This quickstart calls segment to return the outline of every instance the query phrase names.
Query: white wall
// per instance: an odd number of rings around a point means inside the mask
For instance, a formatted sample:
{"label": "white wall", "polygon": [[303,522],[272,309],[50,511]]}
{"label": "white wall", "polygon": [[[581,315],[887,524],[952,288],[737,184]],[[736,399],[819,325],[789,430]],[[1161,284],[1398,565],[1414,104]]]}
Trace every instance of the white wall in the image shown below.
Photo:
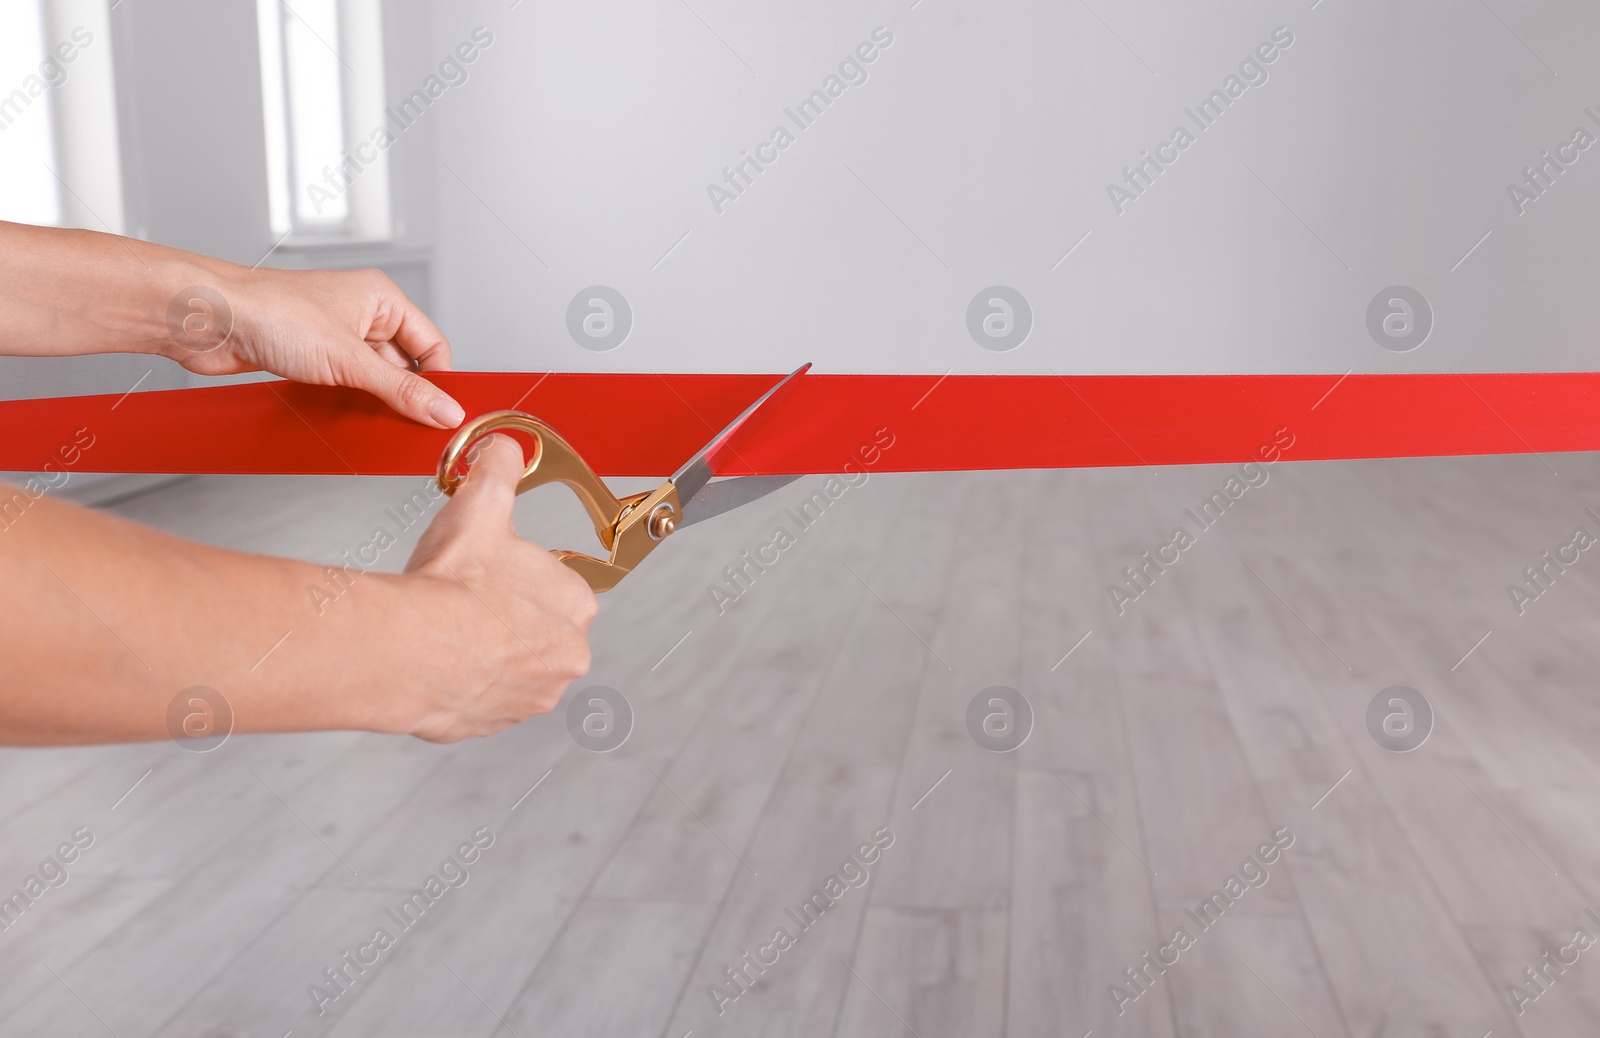
{"label": "white wall", "polygon": [[[958,3],[819,0],[757,5],[730,0],[572,4],[438,3],[429,32],[435,61],[482,24],[496,41],[427,115],[438,135],[437,311],[464,367],[780,371],[808,358],[827,371],[1317,372],[1594,367],[1597,350],[1588,300],[1600,203],[1600,147],[1588,152],[1519,217],[1506,185],[1581,125],[1600,135],[1584,106],[1600,106],[1600,7],[1572,2],[1417,0],[1389,3],[1132,0]],[[720,216],[705,193],[725,165],[771,134],[792,107],[880,24],[895,36],[861,87],[852,87]],[[1295,40],[1226,114],[1118,216],[1105,187],[1188,118],[1183,116],[1281,25]],[[596,283],[619,289],[635,313],[632,335],[611,353],[585,351],[569,335],[564,314],[575,292]],[[1381,349],[1367,330],[1368,302],[1394,283],[1417,287],[1437,315],[1431,338],[1410,353]],[[974,293],[992,284],[1015,286],[1034,308],[1032,335],[1010,353],[979,349],[965,326]]]}
{"label": "white wall", "polygon": [[[810,0],[760,6],[720,0],[564,4],[387,0],[387,98],[398,104],[482,25],[495,38],[390,151],[397,245],[330,252],[279,250],[272,265],[381,264],[437,316],[465,369],[784,370],[808,358],[825,371],[1101,372],[1376,371],[1588,368],[1596,365],[1588,294],[1600,204],[1600,149],[1589,150],[1520,216],[1505,189],[1529,165],[1600,113],[1600,7],[1515,0],[1367,4],[1097,0],[1093,3]],[[121,2],[113,13],[128,228],[153,239],[253,263],[272,243],[266,215],[255,26],[249,3]],[[1105,187],[1162,140],[1280,24],[1295,34],[1268,74],[1119,216]],[[879,25],[895,37],[853,85],[719,216],[706,186],[761,141]],[[141,358],[0,364],[0,393],[12,396],[123,390],[151,365]],[[1410,353],[1386,351],[1368,334],[1366,309],[1382,287],[1415,286],[1436,313],[1431,338]],[[1012,285],[1033,307],[1031,335],[1008,353],[980,348],[967,329],[967,307],[981,288]],[[581,348],[568,330],[568,303],[593,284],[616,288],[634,312],[629,338],[607,353]],[[189,381],[164,362],[142,389]]]}

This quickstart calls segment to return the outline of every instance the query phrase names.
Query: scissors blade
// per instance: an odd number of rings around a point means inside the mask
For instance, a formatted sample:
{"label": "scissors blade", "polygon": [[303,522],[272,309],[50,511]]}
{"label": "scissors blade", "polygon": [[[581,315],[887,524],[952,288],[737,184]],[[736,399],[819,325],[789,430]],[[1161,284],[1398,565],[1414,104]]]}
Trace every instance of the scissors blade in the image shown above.
{"label": "scissors blade", "polygon": [[798,475],[736,477],[709,482],[683,509],[683,519],[679,527],[692,525],[752,502],[797,480]]}
{"label": "scissors blade", "polygon": [[[786,377],[755,401],[683,465],[671,478],[687,516],[689,503],[706,487],[711,478],[729,457],[737,454],[737,445],[776,409],[775,405],[786,396],[801,375],[812,366],[808,361]],[[782,484],[778,484],[738,503],[758,497]],[[739,477],[726,482],[742,482],[749,477]]]}

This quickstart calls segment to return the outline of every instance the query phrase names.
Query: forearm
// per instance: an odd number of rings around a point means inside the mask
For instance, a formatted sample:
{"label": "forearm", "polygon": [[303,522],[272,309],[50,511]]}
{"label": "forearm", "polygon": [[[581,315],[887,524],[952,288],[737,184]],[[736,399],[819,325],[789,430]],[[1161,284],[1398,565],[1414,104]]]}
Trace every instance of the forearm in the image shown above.
{"label": "forearm", "polygon": [[[16,518],[0,515],[0,579],[12,604],[0,634],[0,742],[11,744],[148,740],[168,737],[167,706],[183,689],[203,685],[221,692],[232,707],[235,732],[347,729],[412,732],[421,722],[431,684],[450,679],[442,670],[448,651],[448,632],[431,633],[430,618],[419,616],[398,589],[399,577],[372,573],[341,577],[345,592],[329,601],[326,571],[312,564],[225,551],[184,541],[98,513],[44,498]],[[325,592],[319,606],[309,589]]]}
{"label": "forearm", "polygon": [[[225,293],[225,287],[239,280],[246,270],[238,265],[142,241],[88,231],[55,229],[0,222],[0,280],[6,287],[0,294],[0,355],[59,356],[119,352],[171,355],[175,345],[170,319],[173,300],[186,290],[200,284]],[[179,324],[191,310],[178,313]]]}

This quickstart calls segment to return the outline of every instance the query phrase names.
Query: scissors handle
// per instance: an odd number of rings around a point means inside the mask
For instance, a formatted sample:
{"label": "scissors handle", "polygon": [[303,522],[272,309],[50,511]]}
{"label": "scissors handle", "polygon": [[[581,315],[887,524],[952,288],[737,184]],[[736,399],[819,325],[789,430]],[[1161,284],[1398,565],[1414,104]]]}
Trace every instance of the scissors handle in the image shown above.
{"label": "scissors handle", "polygon": [[436,478],[440,489],[452,495],[467,479],[455,470],[474,442],[491,433],[502,430],[525,433],[533,441],[533,453],[515,490],[519,495],[537,486],[559,481],[572,489],[583,505],[602,544],[610,551],[609,561],[561,549],[551,553],[585,579],[596,593],[612,588],[681,523],[682,511],[676,488],[670,480],[654,491],[617,498],[582,458],[552,427],[524,412],[509,410],[486,413],[460,426],[440,457]]}

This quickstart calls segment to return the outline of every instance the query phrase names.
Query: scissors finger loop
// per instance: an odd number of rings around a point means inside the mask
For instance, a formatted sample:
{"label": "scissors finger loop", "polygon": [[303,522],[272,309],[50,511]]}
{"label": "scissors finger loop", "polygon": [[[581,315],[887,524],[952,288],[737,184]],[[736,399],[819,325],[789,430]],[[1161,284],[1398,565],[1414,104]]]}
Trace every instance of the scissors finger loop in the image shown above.
{"label": "scissors finger loop", "polygon": [[452,437],[440,459],[436,475],[438,485],[446,494],[453,494],[465,480],[465,476],[455,471],[464,455],[470,463],[473,456],[472,448],[484,437],[499,430],[510,430],[528,433],[533,443],[532,457],[527,462],[523,476],[519,483],[519,493],[534,478],[546,452],[542,431],[547,428],[542,422],[522,412],[507,410],[486,413],[462,425]]}

